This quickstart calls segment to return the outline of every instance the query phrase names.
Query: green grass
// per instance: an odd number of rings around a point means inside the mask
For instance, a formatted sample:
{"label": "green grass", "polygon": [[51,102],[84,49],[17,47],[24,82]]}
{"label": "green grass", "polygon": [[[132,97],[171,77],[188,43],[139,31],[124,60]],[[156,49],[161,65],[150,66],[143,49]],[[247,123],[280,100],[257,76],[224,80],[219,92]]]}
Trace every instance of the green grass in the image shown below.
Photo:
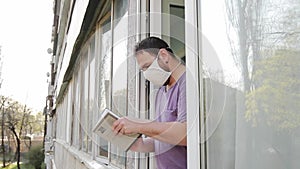
{"label": "green grass", "polygon": [[[20,168],[23,169],[34,169],[34,167],[32,165],[28,164],[20,164]],[[17,169],[17,164],[15,163],[11,164],[10,165],[5,167],[6,168],[2,168],[2,166],[0,168],[1,169]],[[2,163],[0,164],[2,165]]]}
{"label": "green grass", "polygon": [[[45,164],[43,163],[44,159],[44,155],[42,151],[42,145],[37,145],[39,146],[32,147],[32,149],[28,152],[25,154],[21,154],[21,156],[20,169],[35,169],[34,165],[35,166],[37,166],[41,165],[40,167],[43,169],[45,169]],[[0,153],[0,169],[13,169],[17,169],[17,163],[15,162],[9,165],[9,162],[6,163],[7,166],[4,168],[2,166],[2,157]],[[11,154],[11,157],[13,157],[14,154]],[[8,153],[6,157],[8,158]]]}

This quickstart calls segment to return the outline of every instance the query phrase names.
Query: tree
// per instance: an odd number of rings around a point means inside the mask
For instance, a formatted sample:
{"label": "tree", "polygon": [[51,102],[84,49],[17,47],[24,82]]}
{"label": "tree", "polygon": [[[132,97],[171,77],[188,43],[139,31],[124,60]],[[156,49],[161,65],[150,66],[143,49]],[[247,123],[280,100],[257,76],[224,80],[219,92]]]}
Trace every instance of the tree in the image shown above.
{"label": "tree", "polygon": [[[300,29],[298,25],[300,21],[300,0],[288,0],[284,1],[270,0],[225,0],[227,18],[228,38],[231,48],[232,55],[238,68],[240,69],[243,80],[244,88],[245,92],[255,89],[256,83],[252,78],[256,70],[256,65],[253,63],[262,59],[273,56],[275,51],[279,49],[289,49],[293,48],[293,50],[299,48],[299,39]],[[234,33],[237,36],[233,36]]]}
{"label": "tree", "polygon": [[274,127],[278,130],[290,130],[298,126],[299,124],[297,112],[298,108],[295,101],[299,101],[299,87],[291,85],[299,84],[299,64],[299,52],[300,46],[298,42],[300,37],[300,29],[298,25],[300,18],[300,1],[296,0],[288,0],[284,2],[271,0],[263,0],[270,3],[269,4],[264,11],[270,11],[268,12],[264,12],[264,24],[263,34],[264,34],[261,45],[262,53],[261,51],[262,56],[253,62],[253,66],[256,70],[253,74],[252,81],[255,85],[252,91],[247,92],[247,106],[246,117],[248,121],[252,121],[252,125],[256,126],[260,120],[267,122],[267,124]]}
{"label": "tree", "polygon": [[32,119],[33,119],[30,123],[32,127],[32,130],[30,134],[36,133],[39,134],[43,134],[44,118],[45,118],[42,112],[38,112],[36,115],[31,118]]}
{"label": "tree", "polygon": [[[263,20],[262,14],[263,8],[263,0],[225,0],[226,9],[228,20],[227,19],[228,27],[228,37],[232,51],[232,55],[236,65],[240,69],[243,79],[243,87],[245,91],[249,91],[251,87],[252,81],[251,79],[253,71],[254,73],[255,71],[254,67],[252,67],[251,62],[260,59],[260,53],[262,29],[261,24],[262,26]],[[237,45],[234,43],[235,39],[232,39],[232,34],[229,32],[235,32],[237,35],[237,39],[238,43]]]}
{"label": "tree", "polygon": [[8,121],[7,122],[8,127],[13,134],[15,138],[17,143],[16,154],[17,163],[18,169],[20,168],[20,164],[19,166],[20,160],[20,149],[22,133],[24,128],[25,128],[24,126],[28,124],[28,118],[31,112],[32,111],[25,106],[27,105],[23,106],[18,102],[14,102],[8,111],[7,116]]}
{"label": "tree", "polygon": [[[246,164],[245,168],[281,168],[277,163],[270,164],[264,157],[271,157],[272,155],[266,156],[262,150],[269,148],[269,146],[276,143],[285,149],[289,153],[299,146],[295,145],[281,144],[280,143],[291,141],[293,136],[299,138],[299,134],[288,134],[286,133],[299,131],[300,118],[299,111],[299,80],[299,68],[300,30],[299,26],[300,18],[300,0],[294,0],[278,1],[276,0],[226,0],[226,10],[228,19],[227,23],[229,43],[232,49],[232,54],[237,66],[241,71],[241,75],[243,79],[244,93],[246,97],[245,102],[246,108],[244,116],[248,123],[242,124],[246,127],[241,132],[246,133],[244,140],[244,145],[248,155],[245,155],[243,164]],[[265,165],[275,165],[271,167],[261,167]],[[271,139],[276,136],[281,137],[275,140]],[[284,155],[277,152],[275,154]],[[284,167],[288,169],[293,167]],[[287,164],[292,166],[295,164]],[[283,141],[279,143],[279,140]]]}
{"label": "tree", "polygon": [[41,166],[43,162],[45,157],[43,151],[42,152],[43,146],[44,145],[38,145],[36,146],[35,146],[28,152],[27,157],[31,165],[33,165],[35,169],[41,169]]}
{"label": "tree", "polygon": [[[41,135],[43,134],[44,126],[44,118],[45,118],[41,111],[39,112],[35,115],[30,114],[26,120],[26,124],[24,130],[24,143],[28,149],[28,150],[31,149],[31,137],[34,135]],[[29,145],[28,142],[26,140],[29,140]]]}
{"label": "tree", "polygon": [[[24,137],[24,130],[27,128],[31,111],[32,110],[28,109],[26,105],[25,106],[16,101],[14,101],[7,97],[3,97],[2,95],[1,99],[3,114],[2,122],[4,128],[2,130],[3,132],[5,127],[6,128],[13,134],[14,138],[16,141],[16,147],[15,158],[17,161],[17,165],[19,169],[20,167],[19,163],[20,161],[20,152],[21,138]],[[10,135],[7,132],[6,135]]]}
{"label": "tree", "polygon": [[300,51],[279,50],[275,54],[275,56],[259,61],[255,63],[258,68],[253,78],[257,83],[256,90],[248,93],[246,97],[246,103],[247,109],[245,118],[249,121],[251,121],[253,126],[257,126],[260,123],[264,123],[277,130],[291,131],[300,127],[300,113],[299,115],[300,106],[299,102],[300,98],[300,65]]}
{"label": "tree", "polygon": [[9,99],[9,98],[2,96],[1,97],[1,101],[0,110],[2,111],[1,126],[1,137],[2,135],[1,139],[2,137],[1,142],[1,149],[3,150],[1,150],[3,154],[2,153],[3,161],[2,159],[3,163],[3,167],[6,167],[6,151],[4,141],[5,123],[5,106],[7,103]]}

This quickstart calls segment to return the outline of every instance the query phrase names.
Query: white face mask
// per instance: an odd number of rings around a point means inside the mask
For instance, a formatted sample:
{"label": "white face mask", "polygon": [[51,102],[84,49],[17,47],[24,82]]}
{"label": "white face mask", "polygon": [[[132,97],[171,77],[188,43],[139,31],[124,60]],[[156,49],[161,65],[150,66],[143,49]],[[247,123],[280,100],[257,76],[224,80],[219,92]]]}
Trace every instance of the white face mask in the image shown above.
{"label": "white face mask", "polygon": [[164,85],[164,84],[168,79],[172,73],[180,64],[180,61],[179,64],[170,72],[166,71],[161,68],[158,63],[158,55],[155,60],[153,62],[147,69],[148,70],[143,71],[144,77],[155,85],[160,86]]}

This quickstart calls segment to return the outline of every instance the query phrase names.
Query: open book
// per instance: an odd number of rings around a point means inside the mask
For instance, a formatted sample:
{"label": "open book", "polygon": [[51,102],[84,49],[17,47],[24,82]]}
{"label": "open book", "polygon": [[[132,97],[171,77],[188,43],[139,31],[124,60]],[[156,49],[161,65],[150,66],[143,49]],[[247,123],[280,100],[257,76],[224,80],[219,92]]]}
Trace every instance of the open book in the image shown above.
{"label": "open book", "polygon": [[104,109],[100,118],[95,127],[93,131],[99,135],[99,136],[116,145],[120,148],[125,151],[128,151],[131,146],[141,135],[142,134],[124,135],[119,134],[117,135],[115,134],[112,129],[112,126],[114,122],[115,121],[120,118],[120,117],[108,109]]}

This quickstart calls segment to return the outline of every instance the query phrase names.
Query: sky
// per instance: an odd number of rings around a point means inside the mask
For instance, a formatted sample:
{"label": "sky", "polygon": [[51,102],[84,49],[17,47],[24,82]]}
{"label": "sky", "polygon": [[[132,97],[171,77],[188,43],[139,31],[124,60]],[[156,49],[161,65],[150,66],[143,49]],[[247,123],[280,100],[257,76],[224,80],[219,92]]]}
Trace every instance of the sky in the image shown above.
{"label": "sky", "polygon": [[0,90],[0,94],[11,98],[30,108],[34,111],[42,111],[46,103],[46,98],[48,91],[47,76],[47,72],[50,72],[50,68],[51,54],[47,54],[47,49],[53,47],[51,40],[53,17],[53,0],[0,0],[0,41],[2,61],[2,75],[3,82]]}

